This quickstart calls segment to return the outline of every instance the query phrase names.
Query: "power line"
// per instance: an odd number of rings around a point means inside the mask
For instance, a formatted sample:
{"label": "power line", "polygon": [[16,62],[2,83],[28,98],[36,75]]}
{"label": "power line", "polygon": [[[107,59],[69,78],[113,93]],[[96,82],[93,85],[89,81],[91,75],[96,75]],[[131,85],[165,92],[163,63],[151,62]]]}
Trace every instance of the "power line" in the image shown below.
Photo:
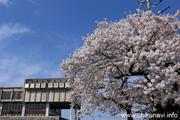
{"label": "power line", "polygon": [[169,5],[167,8],[162,11],[160,11],[157,15],[161,14],[162,13],[171,7]]}
{"label": "power line", "polygon": [[173,2],[170,6],[174,5],[178,0],[177,0]]}
{"label": "power line", "polygon": [[[160,5],[156,7],[157,11],[163,6],[161,5],[163,5],[169,0],[163,0]],[[163,3],[163,1],[164,1],[164,2]]]}
{"label": "power line", "polygon": [[[179,7],[175,9],[170,12],[171,13],[180,8],[180,5]],[[172,4],[174,5],[178,0],[177,0]]]}
{"label": "power line", "polygon": [[166,8],[158,13],[157,15],[161,14],[162,13],[174,5],[178,0],[175,1],[170,5]]}
{"label": "power line", "polygon": [[180,9],[180,5],[179,7],[175,9],[170,12],[171,13],[179,9]]}

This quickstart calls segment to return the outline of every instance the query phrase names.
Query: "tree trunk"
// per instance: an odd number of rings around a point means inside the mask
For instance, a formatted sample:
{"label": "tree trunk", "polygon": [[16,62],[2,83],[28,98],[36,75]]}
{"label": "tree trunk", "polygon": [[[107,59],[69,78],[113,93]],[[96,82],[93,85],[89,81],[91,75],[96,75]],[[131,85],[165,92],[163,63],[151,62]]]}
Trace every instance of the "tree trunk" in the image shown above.
{"label": "tree trunk", "polygon": [[126,109],[127,115],[127,120],[133,120],[131,108],[129,110],[128,108]]}

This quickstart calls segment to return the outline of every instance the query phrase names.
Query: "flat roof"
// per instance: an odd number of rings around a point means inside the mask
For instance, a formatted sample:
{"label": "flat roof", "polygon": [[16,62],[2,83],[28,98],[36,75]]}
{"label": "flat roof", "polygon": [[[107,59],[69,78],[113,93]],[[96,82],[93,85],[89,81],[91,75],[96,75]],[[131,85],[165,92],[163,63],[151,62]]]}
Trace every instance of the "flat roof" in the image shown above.
{"label": "flat roof", "polygon": [[23,89],[25,87],[0,87],[0,89]]}
{"label": "flat roof", "polygon": [[57,82],[64,82],[62,83],[68,82],[66,81],[70,78],[31,78],[29,79],[25,79],[24,83],[38,83],[36,82],[41,83]]}

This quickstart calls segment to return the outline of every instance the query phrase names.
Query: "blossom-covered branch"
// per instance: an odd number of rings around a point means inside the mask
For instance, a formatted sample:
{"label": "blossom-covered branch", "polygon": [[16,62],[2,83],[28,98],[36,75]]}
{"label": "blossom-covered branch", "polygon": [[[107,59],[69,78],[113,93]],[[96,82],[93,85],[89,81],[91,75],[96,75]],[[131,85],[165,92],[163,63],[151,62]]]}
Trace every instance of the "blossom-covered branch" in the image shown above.
{"label": "blossom-covered branch", "polygon": [[[72,95],[72,101],[76,102],[78,96],[82,101],[82,106],[80,111],[82,116],[91,114],[97,108],[104,113],[107,109],[111,115],[115,115],[120,113],[125,110],[128,112],[133,112],[132,107],[137,107],[141,112],[162,113],[174,112],[179,114],[180,98],[180,35],[177,31],[180,27],[180,23],[178,19],[180,12],[177,12],[174,16],[168,15],[157,16],[150,11],[145,12],[138,10],[138,13],[129,15],[126,19],[122,19],[117,22],[108,22],[106,21],[98,22],[98,28],[90,35],[84,38],[84,45],[73,53],[72,58],[65,60],[61,65],[62,70],[68,77],[73,78],[70,82],[70,86],[73,88]],[[171,105],[172,109],[165,109]],[[164,108],[164,110],[158,108]],[[132,120],[132,118],[128,119]]]}

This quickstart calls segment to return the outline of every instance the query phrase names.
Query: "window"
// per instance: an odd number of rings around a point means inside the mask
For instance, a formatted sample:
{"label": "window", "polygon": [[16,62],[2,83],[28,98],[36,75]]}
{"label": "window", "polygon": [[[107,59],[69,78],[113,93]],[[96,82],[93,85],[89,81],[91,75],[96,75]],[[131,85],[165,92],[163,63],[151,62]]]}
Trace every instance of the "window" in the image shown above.
{"label": "window", "polygon": [[58,83],[54,83],[54,88],[58,88]]}
{"label": "window", "polygon": [[27,103],[26,106],[26,116],[44,116],[45,115],[46,103]]}
{"label": "window", "polygon": [[48,86],[48,88],[52,88],[53,87],[53,83],[49,83]]}
{"label": "window", "polygon": [[41,83],[41,88],[46,88],[46,83]]}
{"label": "window", "polygon": [[25,84],[25,88],[29,88],[29,84]]}
{"label": "window", "polygon": [[59,85],[61,89],[62,88],[64,87],[64,83],[60,83]]}
{"label": "window", "polygon": [[30,84],[30,88],[34,88],[34,85],[36,84],[32,83]]}
{"label": "window", "polygon": [[22,91],[15,91],[14,90],[12,99],[21,99],[22,97]]}
{"label": "window", "polygon": [[22,107],[22,103],[3,103],[2,116],[21,116]]}
{"label": "window", "polygon": [[11,91],[3,91],[2,96],[3,101],[4,100],[7,100],[11,98]]}
{"label": "window", "polygon": [[36,88],[40,88],[40,83],[36,83]]}

